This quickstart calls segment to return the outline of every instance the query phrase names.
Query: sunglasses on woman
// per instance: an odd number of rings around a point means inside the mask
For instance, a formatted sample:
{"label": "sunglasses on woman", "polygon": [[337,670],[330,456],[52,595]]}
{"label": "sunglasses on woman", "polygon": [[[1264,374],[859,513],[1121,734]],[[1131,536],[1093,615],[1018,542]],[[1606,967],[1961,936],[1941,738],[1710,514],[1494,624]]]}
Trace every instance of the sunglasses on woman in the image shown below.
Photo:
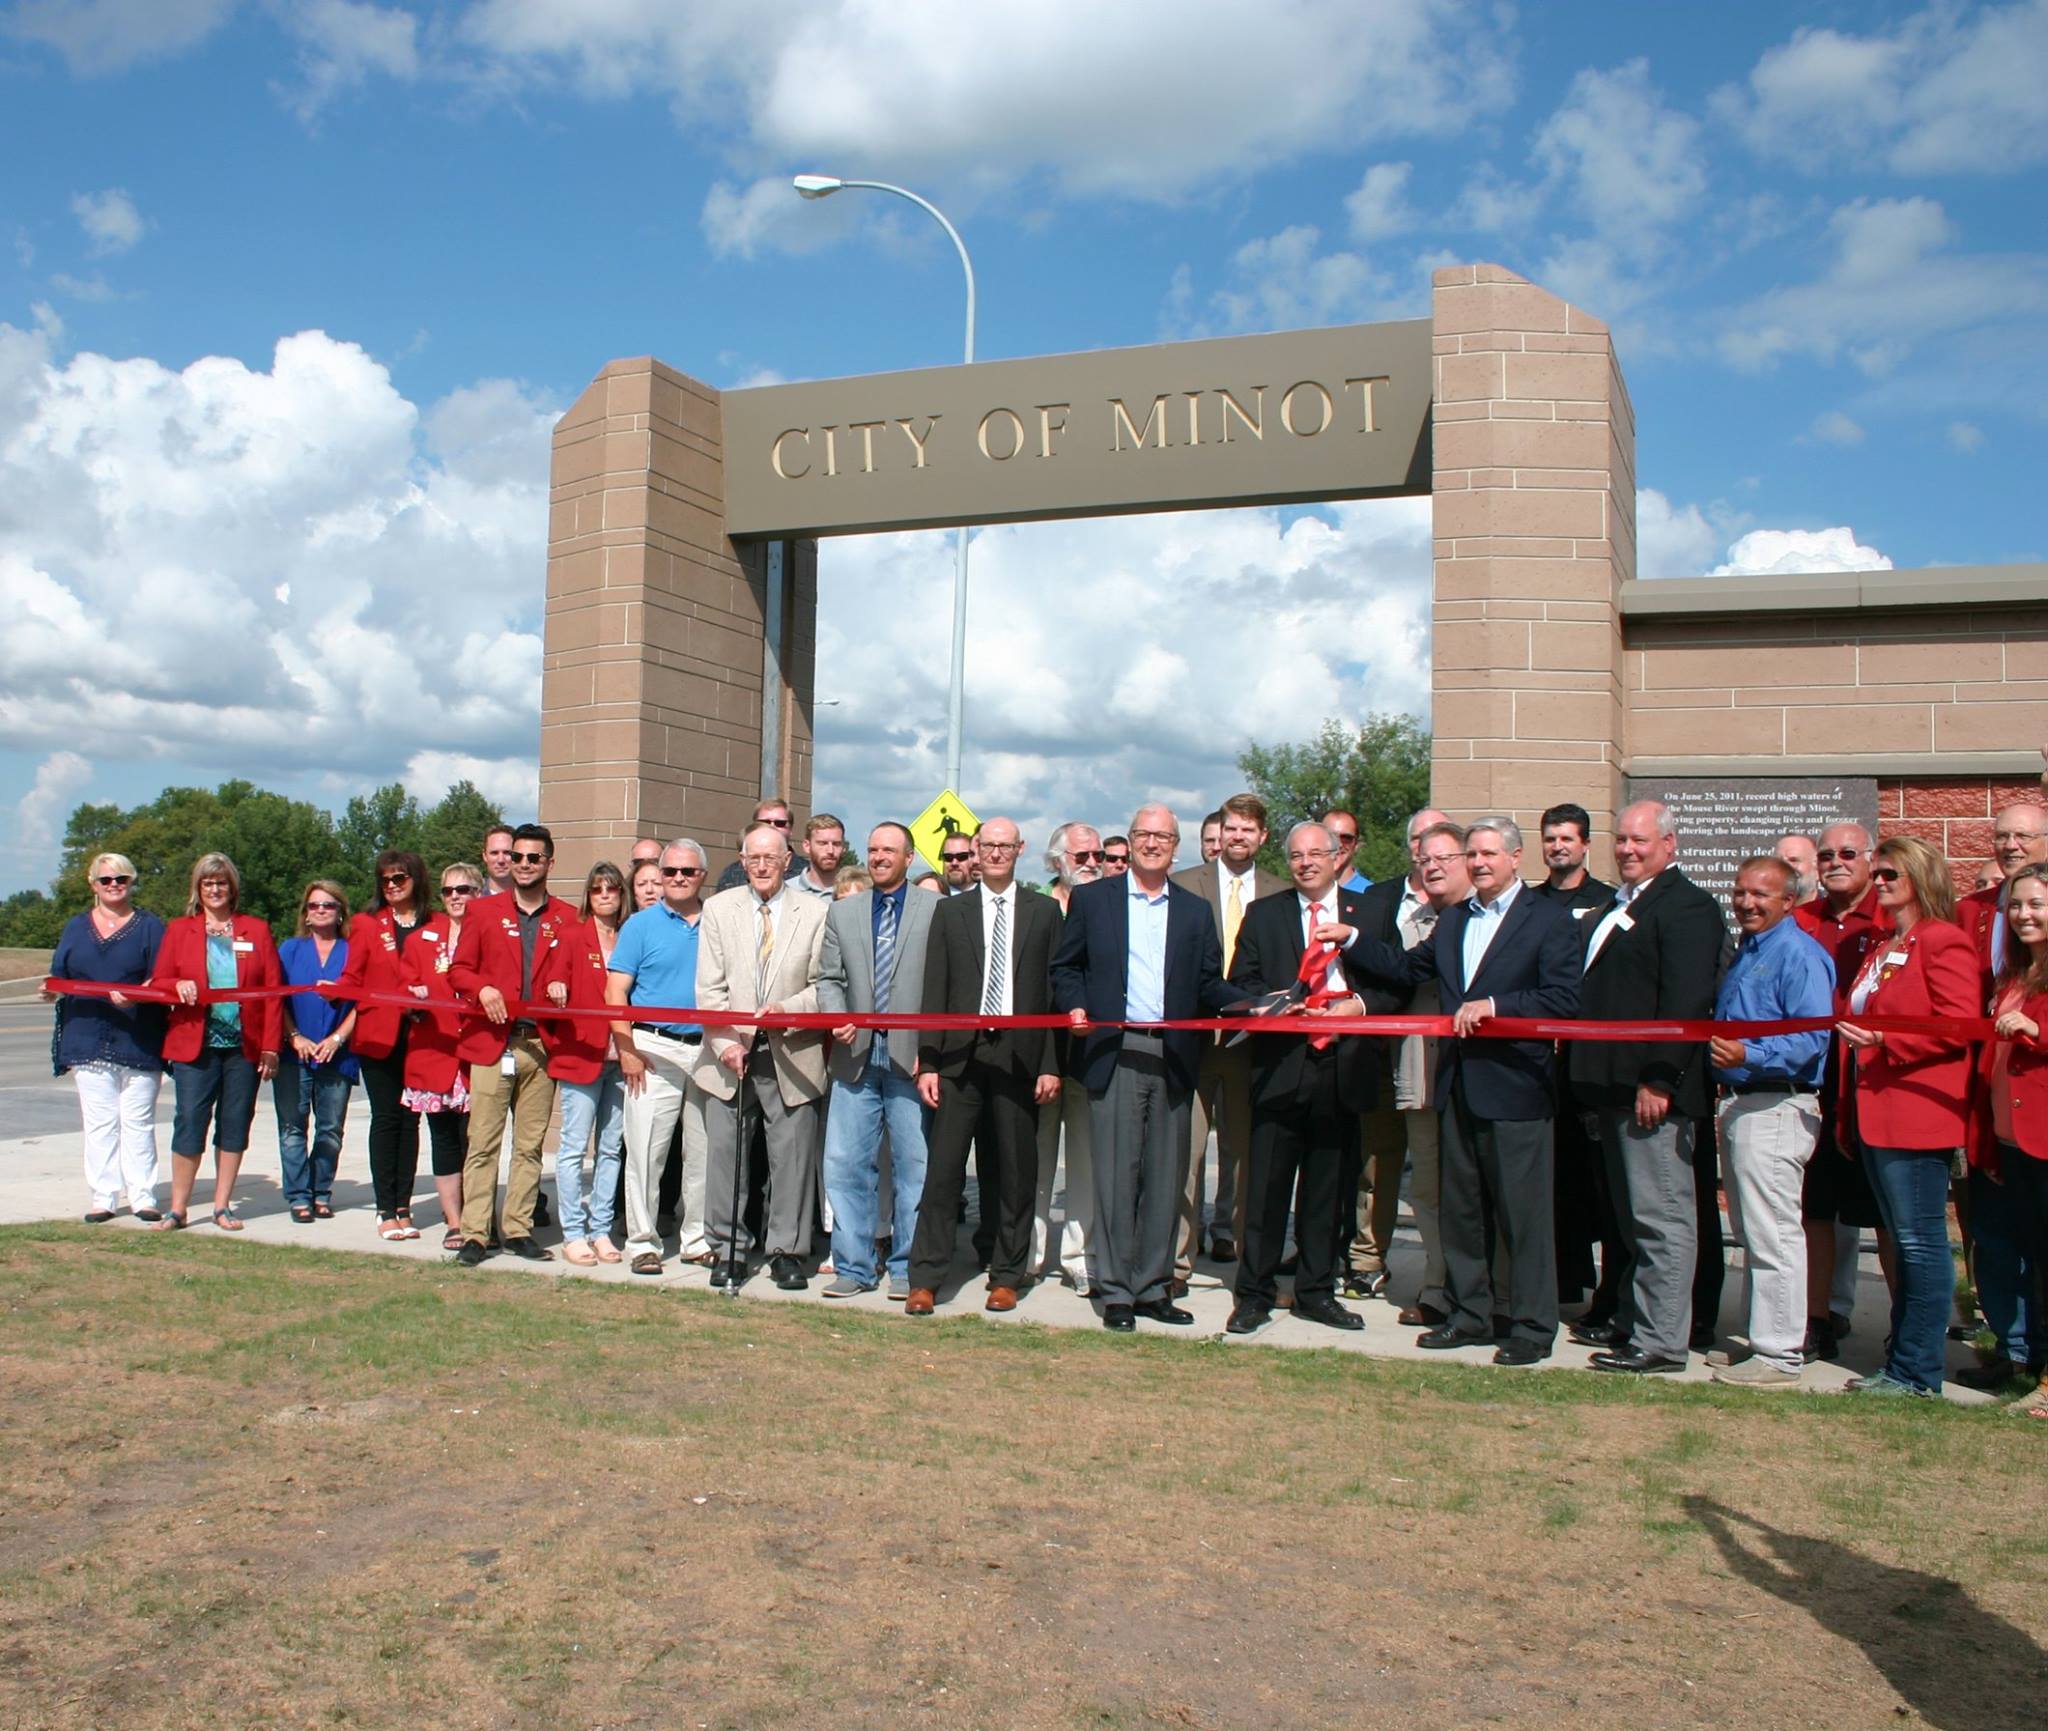
{"label": "sunglasses on woman", "polygon": [[95,877],[94,882],[101,887],[116,887],[129,884],[133,879],[127,874],[114,874]]}
{"label": "sunglasses on woman", "polygon": [[340,904],[331,900],[310,900],[304,904],[304,911],[340,911]]}
{"label": "sunglasses on woman", "polygon": [[476,893],[474,885],[464,882],[446,883],[441,886],[441,893],[444,898],[457,895],[468,896]]}
{"label": "sunglasses on woman", "polygon": [[1870,875],[1873,881],[1877,883],[1888,884],[1898,881],[1901,874],[1897,869],[1884,866],[1872,868]]}

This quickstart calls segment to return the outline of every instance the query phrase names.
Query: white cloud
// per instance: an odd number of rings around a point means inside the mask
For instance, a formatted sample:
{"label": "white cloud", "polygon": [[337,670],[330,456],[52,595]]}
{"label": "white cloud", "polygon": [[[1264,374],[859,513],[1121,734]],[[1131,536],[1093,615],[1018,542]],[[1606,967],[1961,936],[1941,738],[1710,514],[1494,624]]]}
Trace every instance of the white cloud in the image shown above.
{"label": "white cloud", "polygon": [[1851,528],[1843,526],[1814,530],[1753,530],[1739,537],[1728,549],[1726,561],[1714,567],[1711,575],[1792,575],[1893,569],[1892,559],[1875,549],[1860,544]]}
{"label": "white cloud", "polygon": [[84,717],[107,756],[167,760],[271,782],[311,774],[381,782],[424,749],[493,766],[501,786],[536,749],[550,411],[514,383],[488,380],[421,410],[396,392],[385,369],[358,347],[313,330],[280,340],[267,371],[211,356],[174,373],[151,360],[58,354],[59,329],[49,320],[33,332],[0,325],[0,617],[0,743],[20,751],[71,744]]}
{"label": "white cloud", "polygon": [[1967,421],[1951,421],[1946,430],[1947,441],[1953,449],[1965,455],[1973,455],[1983,444],[1985,435],[1980,427]]}
{"label": "white cloud", "polygon": [[1938,202],[1922,197],[1858,200],[1835,210],[1827,226],[1835,254],[1820,278],[1771,290],[1728,314],[1718,344],[1724,359],[1744,370],[1761,370],[1786,355],[1805,354],[1829,362],[1845,357],[1872,377],[1890,371],[1918,342],[1960,331],[2009,323],[2032,324],[2048,305],[2048,258],[2038,254],[1953,254],[1955,229]]}
{"label": "white cloud", "polygon": [[468,780],[486,797],[508,812],[529,813],[538,809],[539,781],[537,761],[530,757],[485,758],[464,754],[430,750],[416,753],[406,763],[403,778],[406,787],[424,804],[438,801],[458,780]]}
{"label": "white cloud", "polygon": [[91,782],[94,772],[92,762],[73,750],[59,750],[48,755],[37,768],[31,787],[16,803],[8,834],[0,845],[0,859],[6,859],[9,878],[29,877],[55,877],[62,821],[67,818],[75,796]]}
{"label": "white cloud", "polygon": [[182,52],[216,30],[235,8],[238,0],[19,0],[10,14],[0,21],[0,32],[54,49],[78,75],[97,75],[118,72],[138,63]]}
{"label": "white cloud", "polygon": [[1861,444],[1866,436],[1865,429],[1841,410],[1827,410],[1815,418],[1810,435],[1821,442],[1847,447]]}
{"label": "white cloud", "polygon": [[1420,224],[1419,215],[1407,204],[1406,193],[1411,176],[1411,164],[1405,161],[1373,164],[1345,202],[1350,234],[1355,241],[1370,242],[1407,232]]}
{"label": "white cloud", "polygon": [[284,96],[300,119],[309,122],[339,93],[362,86],[374,73],[409,82],[419,75],[418,19],[400,8],[379,6],[358,0],[297,0],[283,16],[287,30],[298,39],[302,82]]}
{"label": "white cloud", "polygon": [[1864,168],[1876,157],[1898,173],[2005,172],[2025,166],[2048,154],[2048,0],[2022,0],[2016,4],[1965,10],[1950,4],[1936,5],[1905,19],[1889,32],[1855,35],[1824,28],[1803,28],[1761,57],[1744,84],[1716,92],[1715,109],[1760,154],[1814,174],[1842,165]]}
{"label": "white cloud", "polygon": [[1715,559],[1726,542],[1725,532],[1709,520],[1698,504],[1689,503],[1679,508],[1660,490],[1645,488],[1637,491],[1636,510],[1638,576],[1646,579],[1698,575]]}
{"label": "white cloud", "polygon": [[1398,272],[1376,267],[1364,253],[1345,249],[1322,251],[1320,229],[1303,223],[1244,243],[1229,257],[1226,284],[1210,292],[1199,305],[1191,267],[1179,266],[1170,285],[1161,324],[1168,335],[1185,338],[1249,331],[1270,331],[1428,315],[1430,271],[1420,263],[1404,259]]}
{"label": "white cloud", "polygon": [[88,278],[81,278],[59,271],[50,277],[50,286],[68,298],[90,304],[106,304],[123,298],[122,293],[107,282],[103,275],[96,273]]}
{"label": "white cloud", "polygon": [[1564,185],[1571,200],[1596,233],[1629,250],[1656,252],[1668,230],[1696,207],[1707,187],[1705,156],[1695,119],[1666,107],[1650,80],[1647,61],[1636,59],[1609,73],[1587,68],[1576,74],[1566,100],[1537,133],[1532,154],[1553,181]]}
{"label": "white cloud", "polygon": [[116,188],[94,193],[76,194],[70,202],[70,207],[86,236],[93,256],[103,256],[125,252],[137,244],[145,231],[145,223],[131,196],[124,190]]}

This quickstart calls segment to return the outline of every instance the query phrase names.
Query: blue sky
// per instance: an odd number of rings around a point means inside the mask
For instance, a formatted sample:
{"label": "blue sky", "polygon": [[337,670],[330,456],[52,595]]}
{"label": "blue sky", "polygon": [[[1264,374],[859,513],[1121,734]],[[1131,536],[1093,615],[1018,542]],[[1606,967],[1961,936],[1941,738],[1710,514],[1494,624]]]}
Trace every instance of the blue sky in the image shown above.
{"label": "blue sky", "polygon": [[[1488,259],[1521,271],[1614,323],[1638,414],[1645,575],[2041,559],[2037,472],[2048,357],[2048,5],[1503,6],[1417,0],[946,7],[840,1],[460,0],[411,7],[330,0],[14,0],[0,9],[0,718],[0,891],[47,880],[69,806],[238,774],[327,802],[402,775],[428,792],[463,772],[520,806],[534,774],[548,423],[608,359],[649,352],[716,385],[926,365],[958,357],[961,292],[951,247],[920,212],[873,194],[800,202],[786,177],[807,168],[909,183],[949,210],[976,257],[983,358],[1422,314],[1434,265]],[[1243,741],[1306,737],[1325,716],[1427,706],[1427,506],[1403,503],[994,529],[977,537],[965,794],[1036,829],[1078,814],[1113,822],[1155,790],[1193,816],[1230,789]],[[938,791],[950,553],[944,536],[830,542],[821,611],[820,795],[861,828]]]}

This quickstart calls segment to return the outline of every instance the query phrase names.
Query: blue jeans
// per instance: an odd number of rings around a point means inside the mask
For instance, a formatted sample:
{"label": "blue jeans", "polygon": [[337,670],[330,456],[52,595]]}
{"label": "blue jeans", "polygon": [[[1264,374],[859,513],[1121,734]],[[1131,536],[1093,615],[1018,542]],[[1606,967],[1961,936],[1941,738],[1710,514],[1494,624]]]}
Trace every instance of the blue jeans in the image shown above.
{"label": "blue jeans", "polygon": [[[311,1068],[282,1057],[273,1081],[273,1098],[278,1124],[282,1187],[287,1205],[308,1206],[317,1201],[330,1203],[353,1079],[334,1066]],[[309,1153],[307,1135],[309,1115],[314,1129]]]}
{"label": "blue jeans", "polygon": [[837,1275],[875,1285],[880,1136],[885,1121],[889,1132],[894,1199],[894,1222],[887,1270],[892,1281],[905,1281],[927,1166],[927,1113],[913,1081],[885,1064],[870,1063],[855,1083],[833,1079],[827,1122],[822,1176],[833,1219],[832,1256]]}
{"label": "blue jeans", "polygon": [[171,1063],[174,1091],[172,1155],[197,1158],[205,1153],[209,1124],[213,1129],[215,1152],[246,1153],[260,1083],[256,1067],[239,1047],[204,1047],[196,1061]]}
{"label": "blue jeans", "polygon": [[[622,1075],[616,1062],[607,1062],[598,1079],[590,1082],[559,1082],[556,1089],[560,1105],[559,1141],[554,1157],[561,1229],[565,1240],[606,1238],[612,1231],[616,1198],[622,1169],[622,1141],[624,1124]],[[583,1187],[582,1158],[595,1129],[596,1150],[589,1185]]]}
{"label": "blue jeans", "polygon": [[1945,1371],[1947,1324],[1957,1281],[1946,1224],[1951,1153],[1944,1150],[1899,1150],[1862,1145],[1862,1157],[1878,1203],[1882,1223],[1895,1239],[1897,1279],[1891,1309],[1891,1342],[1885,1368],[1892,1378],[1939,1395]]}
{"label": "blue jeans", "polygon": [[1970,1174],[1970,1220],[1975,1243],[1975,1272],[1986,1321],[1997,1342],[1997,1350],[2015,1364],[2037,1369],[2048,1365],[2048,1306],[2043,1303],[2044,1279],[2048,1279],[2048,1160],[2033,1158],[2007,1143],[2000,1146],[2001,1181],[1994,1181],[1976,1168]]}

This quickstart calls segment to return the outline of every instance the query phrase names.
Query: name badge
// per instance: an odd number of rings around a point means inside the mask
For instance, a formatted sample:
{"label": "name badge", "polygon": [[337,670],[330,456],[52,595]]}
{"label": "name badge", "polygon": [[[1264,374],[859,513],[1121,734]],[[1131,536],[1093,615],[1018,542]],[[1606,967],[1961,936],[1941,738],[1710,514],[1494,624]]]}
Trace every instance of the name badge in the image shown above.
{"label": "name badge", "polygon": [[1572,916],[1575,920],[1582,919],[1596,910],[1590,907],[1576,907],[1571,910]]}
{"label": "name badge", "polygon": [[252,953],[255,947],[252,940],[235,940],[231,947],[234,952],[241,953]]}
{"label": "name badge", "polygon": [[1881,966],[1888,967],[1902,967],[1908,962],[1910,955],[1909,950],[1902,948],[1895,948],[1882,958]]}
{"label": "name badge", "polygon": [[1635,922],[1630,914],[1625,911],[1620,913],[1615,922],[1615,928],[1621,930],[1632,930]]}

